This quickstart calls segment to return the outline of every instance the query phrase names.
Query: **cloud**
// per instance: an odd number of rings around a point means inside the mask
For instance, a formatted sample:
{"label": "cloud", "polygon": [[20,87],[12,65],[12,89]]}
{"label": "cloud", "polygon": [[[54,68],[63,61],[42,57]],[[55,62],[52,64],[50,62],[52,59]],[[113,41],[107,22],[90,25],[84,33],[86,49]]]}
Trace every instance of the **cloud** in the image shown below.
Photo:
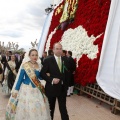
{"label": "cloud", "polygon": [[0,35],[4,36],[13,37],[15,38],[22,37],[22,33],[19,31],[15,31],[17,30],[13,31],[6,31],[0,32]]}
{"label": "cloud", "polygon": [[[46,17],[45,12],[44,10],[49,6],[50,0],[22,0],[18,1],[14,0],[7,1],[9,0],[0,0],[0,9],[1,7],[0,16],[0,41],[6,41],[6,42],[11,40],[12,41],[18,42],[18,44],[25,46],[26,42],[28,47],[28,43],[35,40],[36,38],[39,41],[40,36],[44,22]],[[23,42],[24,40],[24,44]]]}

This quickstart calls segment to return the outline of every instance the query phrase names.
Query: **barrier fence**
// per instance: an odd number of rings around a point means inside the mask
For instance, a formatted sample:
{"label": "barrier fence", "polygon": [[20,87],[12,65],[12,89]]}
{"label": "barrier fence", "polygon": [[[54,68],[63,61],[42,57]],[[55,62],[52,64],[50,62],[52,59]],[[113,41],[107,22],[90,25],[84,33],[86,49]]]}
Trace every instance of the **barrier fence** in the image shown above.
{"label": "barrier fence", "polygon": [[95,84],[89,84],[86,86],[85,87],[81,86],[78,84],[75,85],[75,89],[79,90],[80,94],[84,93],[91,96],[92,97],[93,97],[99,100],[108,104],[112,106],[112,108],[111,112],[115,114],[120,113],[120,100],[115,99],[106,94],[100,87],[97,83],[93,83]]}

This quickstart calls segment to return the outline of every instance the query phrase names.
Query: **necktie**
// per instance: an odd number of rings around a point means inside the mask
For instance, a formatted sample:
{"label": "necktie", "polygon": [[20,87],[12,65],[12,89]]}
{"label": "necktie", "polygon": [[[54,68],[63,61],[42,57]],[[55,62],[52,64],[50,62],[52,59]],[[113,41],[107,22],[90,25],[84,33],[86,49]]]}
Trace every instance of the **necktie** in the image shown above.
{"label": "necktie", "polygon": [[60,57],[58,57],[58,66],[61,73],[61,66]]}

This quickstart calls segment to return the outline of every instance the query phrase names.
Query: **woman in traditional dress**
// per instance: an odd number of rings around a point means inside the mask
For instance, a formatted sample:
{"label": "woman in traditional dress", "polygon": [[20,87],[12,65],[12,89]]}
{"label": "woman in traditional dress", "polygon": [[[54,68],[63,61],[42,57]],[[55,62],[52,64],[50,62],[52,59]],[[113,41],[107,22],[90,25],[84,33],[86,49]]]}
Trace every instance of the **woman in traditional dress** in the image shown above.
{"label": "woman in traditional dress", "polygon": [[[41,64],[39,59],[38,58],[38,51],[35,49],[31,49],[28,54],[29,55],[24,57],[26,58],[24,59],[17,76],[16,81],[13,88],[12,92],[12,96],[11,96],[7,106],[6,116],[6,120],[51,120],[49,106],[48,101],[44,93],[44,88],[40,81],[41,79],[40,74]],[[18,99],[18,102],[13,109],[9,107],[13,107],[11,103],[13,103],[12,100],[14,98]],[[17,109],[14,109],[15,108]]]}
{"label": "woman in traditional dress", "polygon": [[1,63],[2,57],[0,54],[0,84],[2,85],[3,73],[3,64]]}
{"label": "woman in traditional dress", "polygon": [[11,56],[11,60],[6,63],[6,66],[4,74],[4,78],[2,91],[6,94],[10,94],[11,89],[12,91],[13,84],[14,84],[18,69],[17,68],[17,62],[15,60],[15,56],[13,53]]}

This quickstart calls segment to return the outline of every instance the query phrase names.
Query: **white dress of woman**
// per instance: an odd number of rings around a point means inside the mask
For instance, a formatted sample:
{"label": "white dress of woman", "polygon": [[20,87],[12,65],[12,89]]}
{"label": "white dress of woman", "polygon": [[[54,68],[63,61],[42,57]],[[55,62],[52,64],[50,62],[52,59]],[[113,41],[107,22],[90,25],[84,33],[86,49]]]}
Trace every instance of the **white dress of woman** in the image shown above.
{"label": "white dress of woman", "polygon": [[[50,111],[48,102],[47,98],[43,92],[38,89],[38,87],[36,87],[34,83],[31,79],[31,75],[35,74],[36,78],[40,80],[40,73],[41,65],[40,60],[38,56],[38,53],[36,49],[32,49],[28,52],[30,53],[26,53],[25,57],[19,71],[17,76],[16,79],[15,83],[12,90],[12,94],[10,98],[10,100],[12,96],[13,97],[18,99],[18,103],[15,111],[15,115],[11,117],[10,118],[9,108],[10,104],[8,101],[8,104],[6,112],[6,120],[51,120]],[[32,73],[29,72],[31,71]]]}
{"label": "white dress of woman", "polygon": [[7,66],[6,66],[4,74],[4,78],[2,92],[7,95],[8,94],[10,94],[12,88],[15,80],[16,74],[17,76],[16,67],[15,56],[13,53],[11,56],[11,60],[7,62]]}

